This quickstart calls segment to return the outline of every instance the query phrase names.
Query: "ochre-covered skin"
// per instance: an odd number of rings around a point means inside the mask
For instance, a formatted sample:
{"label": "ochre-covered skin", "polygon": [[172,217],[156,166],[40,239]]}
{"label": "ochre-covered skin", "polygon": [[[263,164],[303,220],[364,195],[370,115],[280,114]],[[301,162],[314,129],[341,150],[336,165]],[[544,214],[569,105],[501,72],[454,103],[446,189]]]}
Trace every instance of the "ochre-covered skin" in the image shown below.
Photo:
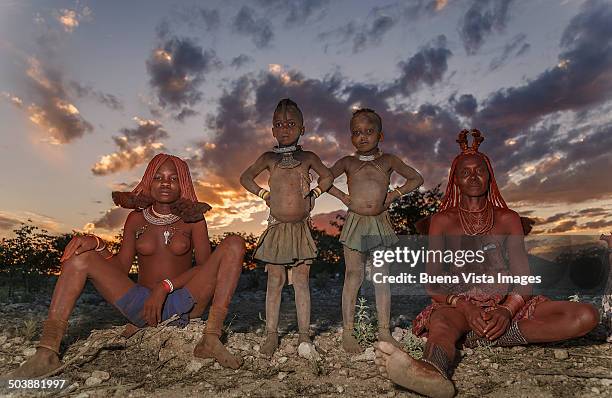
{"label": "ochre-covered skin", "polygon": [[[242,173],[240,181],[243,187],[257,196],[263,189],[255,181],[256,177],[265,171],[269,173],[268,185],[270,192],[265,194],[265,200],[270,209],[270,214],[278,223],[296,223],[307,219],[314,204],[315,197],[311,191],[309,174],[312,169],[318,176],[318,192],[325,192],[330,188],[333,179],[330,172],[313,152],[297,149],[291,153],[290,157],[293,168],[283,164],[283,154],[270,151],[263,154],[249,167]],[[309,331],[310,319],[309,262],[299,262],[299,264],[266,264],[268,276],[266,298],[266,323],[267,335],[260,352],[271,356],[278,346],[278,323],[282,289],[287,279],[286,267],[291,266],[291,281],[294,287],[299,334],[299,342],[310,342]],[[288,99],[283,99],[279,103],[273,115],[272,132],[278,143],[279,150],[296,146],[300,137],[305,131],[301,112],[295,103]]]}
{"label": "ochre-covered skin", "polygon": [[268,154],[270,176],[269,180],[270,194],[270,212],[275,219],[282,222],[296,222],[308,217],[314,202],[308,194],[310,190],[310,182],[309,171],[312,163],[318,159],[313,152],[299,151],[292,156],[301,163],[298,167],[288,169],[277,167],[278,162],[282,159],[282,155],[270,152]]}
{"label": "ochre-covered skin", "polygon": [[[492,344],[508,345],[553,342],[579,337],[593,329],[598,324],[598,312],[591,304],[560,301],[552,301],[540,296],[531,296],[531,287],[516,285],[501,295],[460,297],[453,305],[449,305],[447,300],[452,297],[438,287],[427,287],[432,300],[432,306],[417,316],[413,323],[413,328],[418,334],[426,327],[428,334],[427,346],[422,360],[415,360],[400,349],[386,342],[377,344],[375,361],[381,373],[399,385],[424,395],[435,397],[450,397],[455,393],[449,374],[445,374],[431,364],[445,364],[450,368],[456,357],[456,345],[468,332],[473,337]],[[495,243],[496,248],[486,256],[486,266],[493,268],[503,267],[513,275],[529,275],[529,268],[524,243],[524,227],[518,214],[507,207],[498,189],[489,159],[477,150],[483,139],[479,131],[472,130],[475,142],[471,148],[467,147],[466,131],[461,132],[458,140],[463,152],[455,158],[451,167],[447,189],[440,211],[431,218],[428,234],[430,250],[456,249],[460,247],[460,236],[465,235],[470,228],[481,228],[482,232],[474,235],[484,243]],[[492,208],[492,222],[479,225],[467,225],[460,211],[484,214]],[[440,264],[427,263],[428,274],[435,274],[442,271]],[[517,305],[515,314],[503,306],[512,307],[518,301],[532,304]],[[491,306],[479,305],[488,300],[498,303]],[[507,264],[501,254],[505,249],[508,259]]]}
{"label": "ochre-covered skin", "polygon": [[[347,156],[337,161],[331,168],[333,177],[336,178],[343,174],[347,175],[348,195],[334,186],[328,192],[342,201],[350,211],[363,216],[377,216],[386,211],[393,201],[405,194],[419,187],[423,182],[421,175],[396,156],[380,152],[378,145],[383,138],[383,133],[376,114],[371,110],[364,109],[355,113],[350,121],[351,141],[357,151],[355,156]],[[356,299],[364,277],[365,253],[353,249],[344,245],[345,273],[342,301],[343,325],[343,348],[349,353],[359,353],[362,349],[353,335],[353,323]],[[389,285],[375,284],[376,305],[379,327],[379,340],[398,345],[391,335],[389,330],[391,297]],[[390,175],[394,172],[405,178],[405,183],[396,190],[389,192]],[[360,160],[359,156],[373,157],[373,160]],[[389,272],[386,268],[379,271],[385,273]]]}
{"label": "ochre-covered skin", "polygon": [[[118,254],[111,256],[107,250],[95,251],[98,240],[91,235],[74,237],[67,246],[61,259],[61,273],[55,287],[47,319],[36,354],[9,376],[25,378],[42,376],[60,366],[59,347],[70,315],[86,281],[90,280],[104,299],[113,304],[127,293],[135,284],[127,275],[137,254],[139,267],[138,284],[150,289],[151,293],[145,302],[141,315],[149,326],[156,326],[161,320],[161,313],[167,294],[161,280],[170,279],[175,289],[185,288],[196,303],[189,316],[198,318],[211,303],[205,335],[193,354],[200,357],[214,357],[224,366],[235,368],[240,367],[241,359],[230,354],[219,340],[224,319],[241,272],[245,246],[243,239],[237,236],[227,237],[212,254],[204,217],[195,217],[196,222],[185,222],[181,220],[169,225],[154,225],[146,221],[141,210],[135,210],[129,214],[125,223],[122,244]],[[196,199],[186,163],[178,158],[161,153],[152,159],[140,184],[135,188],[134,195],[143,194],[151,199],[147,201],[127,201],[136,206],[140,203],[152,203],[153,210],[160,214],[168,215],[177,201],[190,201],[194,205],[181,207],[189,209],[208,209],[208,205],[195,203]],[[170,231],[172,235],[165,238],[164,231]],[[192,254],[196,264],[192,267]]]}

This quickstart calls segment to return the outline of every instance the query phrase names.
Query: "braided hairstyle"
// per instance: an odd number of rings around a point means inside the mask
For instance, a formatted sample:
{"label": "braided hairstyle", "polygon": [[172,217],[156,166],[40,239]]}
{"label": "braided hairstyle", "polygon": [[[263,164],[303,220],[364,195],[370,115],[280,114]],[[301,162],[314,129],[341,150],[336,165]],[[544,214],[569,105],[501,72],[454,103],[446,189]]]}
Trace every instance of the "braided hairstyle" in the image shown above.
{"label": "braided hairstyle", "polygon": [[[459,206],[460,200],[460,192],[459,187],[455,184],[454,179],[458,162],[467,156],[477,156],[484,160],[489,173],[489,187],[487,191],[487,199],[493,206],[508,209],[508,207],[503,198],[500,192],[495,179],[493,169],[490,160],[485,154],[478,151],[478,147],[485,140],[480,131],[476,129],[469,130],[463,130],[458,134],[457,143],[459,143],[462,152],[454,158],[450,171],[448,182],[444,196],[440,207],[440,211]],[[467,137],[470,132],[473,138],[472,146],[468,146],[468,141]]]}

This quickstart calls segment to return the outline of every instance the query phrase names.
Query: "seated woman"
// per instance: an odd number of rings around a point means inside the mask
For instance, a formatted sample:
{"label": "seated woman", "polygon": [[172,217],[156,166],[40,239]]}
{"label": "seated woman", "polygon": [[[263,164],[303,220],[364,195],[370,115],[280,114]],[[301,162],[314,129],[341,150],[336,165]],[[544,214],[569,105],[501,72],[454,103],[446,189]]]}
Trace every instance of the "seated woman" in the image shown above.
{"label": "seated woman", "polygon": [[[417,336],[429,332],[422,359],[417,361],[400,349],[386,342],[376,344],[376,363],[381,373],[394,382],[417,393],[433,397],[451,397],[456,392],[451,378],[452,365],[456,358],[456,343],[464,337],[466,346],[474,346],[484,343],[488,345],[507,346],[560,341],[583,336],[598,324],[598,312],[591,304],[550,300],[542,296],[531,296],[531,285],[513,284],[465,284],[461,283],[435,287],[426,286],[433,303],[420,313],[413,322],[413,331]],[[441,210],[432,217],[429,229],[429,250],[456,250],[464,246],[466,241],[477,240],[473,247],[482,249],[485,253],[482,265],[491,271],[512,277],[529,275],[529,267],[524,244],[523,226],[517,213],[509,209],[499,192],[488,156],[478,152],[478,147],[484,139],[478,130],[472,130],[473,144],[468,148],[467,131],[459,133],[459,142],[462,152],[453,161]],[[444,265],[430,261],[427,265],[428,275],[439,275],[446,271]],[[472,262],[461,269],[451,264],[446,272],[480,272]]]}
{"label": "seated woman", "polygon": [[[205,358],[215,358],[221,365],[237,369],[241,364],[241,359],[231,355],[219,340],[224,320],[241,272],[245,248],[244,240],[237,236],[228,236],[212,254],[204,214],[211,207],[197,200],[187,164],[175,156],[158,154],[150,162],[141,181],[132,192],[113,192],[114,202],[122,207],[134,209],[128,216],[124,226],[123,240],[118,254],[112,255],[105,248],[105,243],[98,237],[91,235],[75,236],[66,247],[61,260],[61,273],[55,286],[47,319],[44,323],[39,345],[34,356],[12,373],[11,377],[37,377],[52,371],[61,365],[59,358],[60,343],[67,327],[70,314],[88,278],[106,301],[115,305],[130,322],[138,327],[153,326],[175,314],[179,314],[178,324],[184,326],[189,318],[200,317],[212,301],[204,335],[195,348],[194,356]],[[138,257],[138,284],[127,276],[137,253]],[[191,265],[195,255],[195,266]]]}

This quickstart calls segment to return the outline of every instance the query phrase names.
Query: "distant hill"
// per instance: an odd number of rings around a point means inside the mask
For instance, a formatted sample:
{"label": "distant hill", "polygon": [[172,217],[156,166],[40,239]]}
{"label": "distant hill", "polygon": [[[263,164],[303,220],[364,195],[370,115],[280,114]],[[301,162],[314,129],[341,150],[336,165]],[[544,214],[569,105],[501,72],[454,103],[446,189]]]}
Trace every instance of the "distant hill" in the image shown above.
{"label": "distant hill", "polygon": [[338,210],[332,212],[326,213],[322,213],[312,216],[312,221],[313,225],[316,229],[321,230],[330,235],[334,236],[339,234],[340,232],[338,228],[330,224],[331,221],[339,221],[335,218],[338,216],[345,216],[346,212],[345,210]]}

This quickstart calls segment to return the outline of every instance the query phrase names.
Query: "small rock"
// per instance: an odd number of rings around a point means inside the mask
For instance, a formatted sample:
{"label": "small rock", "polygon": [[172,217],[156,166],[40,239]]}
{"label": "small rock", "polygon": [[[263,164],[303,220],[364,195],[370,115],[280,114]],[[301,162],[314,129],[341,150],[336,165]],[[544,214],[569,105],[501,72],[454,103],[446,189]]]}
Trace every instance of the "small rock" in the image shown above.
{"label": "small rock", "polygon": [[259,352],[260,350],[260,346],[258,345],[254,345],[253,348],[254,351]]}
{"label": "small rock", "polygon": [[375,359],[375,355],[374,348],[372,347],[368,347],[363,353],[355,357],[354,356],[354,360],[359,361],[372,361]]}
{"label": "small rock", "polygon": [[280,364],[282,364],[286,362],[287,362],[288,358],[285,356],[278,358],[277,362]]}
{"label": "small rock", "polygon": [[281,380],[282,380],[287,377],[288,374],[285,372],[279,372],[277,376],[278,379]]}
{"label": "small rock", "polygon": [[284,349],[284,351],[285,353],[290,355],[295,353],[296,351],[295,347],[292,345],[287,345]]}
{"label": "small rock", "polygon": [[600,383],[604,386],[612,386],[612,379],[600,379]]}
{"label": "small rock", "polygon": [[17,363],[21,363],[23,361],[23,357],[18,355],[13,358],[13,361]]}
{"label": "small rock", "polygon": [[591,390],[593,393],[598,394],[600,393],[600,390],[598,388],[594,387],[592,387]]}
{"label": "small rock", "polygon": [[349,374],[349,370],[347,369],[340,369],[338,373],[340,374],[338,375],[344,376],[348,376]]}
{"label": "small rock", "polygon": [[466,356],[469,356],[474,354],[474,350],[470,348],[466,348],[464,351]]}
{"label": "small rock", "polygon": [[217,370],[221,370],[222,368],[222,366],[217,362],[215,362],[213,366],[213,369]]}
{"label": "small rock", "polygon": [[29,357],[35,354],[36,353],[36,349],[35,347],[31,347],[23,350],[22,352],[24,356]]}
{"label": "small rock", "polygon": [[568,351],[564,349],[554,349],[553,352],[553,354],[556,359],[563,360],[568,359],[569,357]]}
{"label": "small rock", "polygon": [[102,383],[102,380],[96,377],[91,376],[85,380],[85,385],[88,386],[94,386],[98,385]]}
{"label": "small rock", "polygon": [[521,352],[527,349],[526,348],[525,346],[515,346],[510,349],[514,352]]}
{"label": "small rock", "polygon": [[[201,361],[197,360],[194,359],[189,362],[185,369],[188,373],[194,373],[199,371],[204,365]],[[211,359],[213,358],[209,358],[207,359]]]}
{"label": "small rock", "polygon": [[490,366],[494,369],[498,369],[499,368],[499,364],[498,363],[494,363]]}
{"label": "small rock", "polygon": [[7,340],[7,336],[5,335],[0,335],[0,345],[4,344]]}
{"label": "small rock", "polygon": [[336,389],[338,393],[342,394],[345,390],[345,388],[344,387],[339,385]]}
{"label": "small rock", "polygon": [[88,398],[89,396],[90,395],[86,392],[81,392],[81,393],[75,396],[75,398]]}
{"label": "small rock", "polygon": [[22,344],[24,342],[24,338],[20,336],[19,336],[12,338],[12,343],[15,344]]}
{"label": "small rock", "polygon": [[304,342],[302,342],[298,347],[298,355],[303,358],[310,360],[312,359],[316,360],[320,359],[320,356],[312,343]]}
{"label": "small rock", "polygon": [[96,370],[92,372],[91,376],[94,377],[98,378],[103,381],[110,379],[110,373],[106,371],[105,371]]}
{"label": "small rock", "polygon": [[407,331],[399,327],[395,327],[394,331],[392,332],[392,336],[395,340],[400,341],[402,340],[407,333]]}

